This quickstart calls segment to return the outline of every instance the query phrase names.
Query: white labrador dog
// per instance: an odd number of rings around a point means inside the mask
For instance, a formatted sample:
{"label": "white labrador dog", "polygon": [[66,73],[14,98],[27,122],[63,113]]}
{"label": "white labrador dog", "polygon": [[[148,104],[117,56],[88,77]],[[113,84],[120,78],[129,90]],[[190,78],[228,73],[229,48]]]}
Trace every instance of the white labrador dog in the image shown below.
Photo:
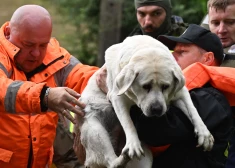
{"label": "white labrador dog", "polygon": [[[80,131],[81,137],[81,142],[86,151],[86,155],[85,166],[93,168],[100,167],[107,167],[112,168],[125,166],[130,167],[151,167],[152,158],[150,153],[140,141],[133,123],[130,117],[130,109],[132,105],[137,105],[142,111],[145,116],[161,116],[165,114],[170,104],[173,104],[182,110],[194,126],[195,133],[198,137],[198,146],[203,146],[205,150],[211,150],[213,146],[214,141],[213,137],[201,119],[197,111],[192,102],[188,91],[184,85],[184,78],[181,70],[168,48],[152,37],[144,35],[139,35],[126,38],[123,42],[112,46],[106,50],[105,57],[105,64],[107,68],[107,80],[108,92],[107,96],[100,90],[96,83],[96,72],[90,79],[87,86],[83,92],[80,100],[87,104],[85,111],[87,112],[85,118],[78,118],[80,124],[75,132]],[[115,133],[119,132],[118,121],[119,121],[124,131],[126,138],[124,145],[120,155],[116,150],[119,145]],[[141,158],[139,161],[134,158]],[[128,164],[129,158],[131,160]]]}

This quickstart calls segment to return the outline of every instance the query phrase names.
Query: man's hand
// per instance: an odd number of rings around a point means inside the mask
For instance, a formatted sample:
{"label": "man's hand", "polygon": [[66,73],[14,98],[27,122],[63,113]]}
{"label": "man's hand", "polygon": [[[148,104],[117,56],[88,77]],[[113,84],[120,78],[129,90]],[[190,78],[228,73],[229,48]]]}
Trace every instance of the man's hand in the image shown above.
{"label": "man's hand", "polygon": [[[84,104],[77,100],[80,96],[80,94],[69,88],[65,87],[57,87],[55,88],[51,88],[49,92],[47,100],[45,100],[48,104],[48,108],[56,112],[60,115],[62,115],[75,124],[76,124],[75,120],[76,121],[70,113],[71,112],[72,112],[80,116],[84,116],[84,112],[81,110],[85,108],[85,104]],[[75,105],[76,105],[81,108],[76,108]]]}
{"label": "man's hand", "polygon": [[105,93],[109,92],[108,91],[107,85],[106,83],[107,73],[107,69],[105,65],[105,63],[98,71],[97,73],[96,80],[98,87]]}

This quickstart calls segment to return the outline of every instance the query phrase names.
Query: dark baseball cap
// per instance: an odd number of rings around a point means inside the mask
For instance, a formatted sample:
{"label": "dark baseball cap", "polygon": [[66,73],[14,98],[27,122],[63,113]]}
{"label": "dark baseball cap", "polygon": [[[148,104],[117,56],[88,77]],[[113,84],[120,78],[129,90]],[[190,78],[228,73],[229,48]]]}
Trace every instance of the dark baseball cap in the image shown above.
{"label": "dark baseball cap", "polygon": [[178,37],[172,36],[162,35],[158,36],[158,40],[167,46],[170,50],[174,50],[176,43],[183,43],[190,44],[194,44],[207,51],[208,52],[213,52],[216,60],[220,63],[223,61],[224,56],[223,47],[220,40],[217,36],[217,35],[206,29],[198,25],[194,24],[190,24],[183,34]]}

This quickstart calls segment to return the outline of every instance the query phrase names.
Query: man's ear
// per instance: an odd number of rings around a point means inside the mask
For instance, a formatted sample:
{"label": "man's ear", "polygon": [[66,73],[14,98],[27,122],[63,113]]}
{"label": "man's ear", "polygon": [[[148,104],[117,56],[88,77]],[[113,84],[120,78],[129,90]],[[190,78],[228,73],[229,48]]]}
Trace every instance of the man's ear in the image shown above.
{"label": "man's ear", "polygon": [[204,59],[203,57],[203,64],[210,66],[211,66],[215,64],[215,60],[214,53],[212,52],[205,52],[203,55]]}
{"label": "man's ear", "polygon": [[8,39],[9,41],[10,35],[10,26],[9,25],[5,27],[5,31],[4,31],[6,39]]}

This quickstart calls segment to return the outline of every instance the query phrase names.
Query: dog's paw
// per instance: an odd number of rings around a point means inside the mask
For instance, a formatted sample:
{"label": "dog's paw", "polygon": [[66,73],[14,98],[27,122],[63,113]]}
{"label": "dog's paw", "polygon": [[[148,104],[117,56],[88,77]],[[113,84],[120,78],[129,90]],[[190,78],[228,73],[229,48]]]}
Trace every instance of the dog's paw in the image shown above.
{"label": "dog's paw", "polygon": [[201,124],[197,127],[195,127],[195,133],[198,138],[198,143],[197,147],[203,146],[205,152],[206,151],[210,151],[213,147],[214,143],[214,139],[212,135],[205,125],[203,124]]}
{"label": "dog's paw", "polygon": [[128,156],[124,155],[120,155],[119,157],[114,160],[109,168],[125,168],[127,164],[130,160],[130,158]]}
{"label": "dog's paw", "polygon": [[122,155],[130,157],[132,160],[134,157],[135,156],[138,158],[142,157],[140,156],[145,154],[144,153],[144,152],[142,148],[141,143],[139,140],[134,141],[133,139],[132,142],[129,142],[127,141],[125,146],[122,151]]}

